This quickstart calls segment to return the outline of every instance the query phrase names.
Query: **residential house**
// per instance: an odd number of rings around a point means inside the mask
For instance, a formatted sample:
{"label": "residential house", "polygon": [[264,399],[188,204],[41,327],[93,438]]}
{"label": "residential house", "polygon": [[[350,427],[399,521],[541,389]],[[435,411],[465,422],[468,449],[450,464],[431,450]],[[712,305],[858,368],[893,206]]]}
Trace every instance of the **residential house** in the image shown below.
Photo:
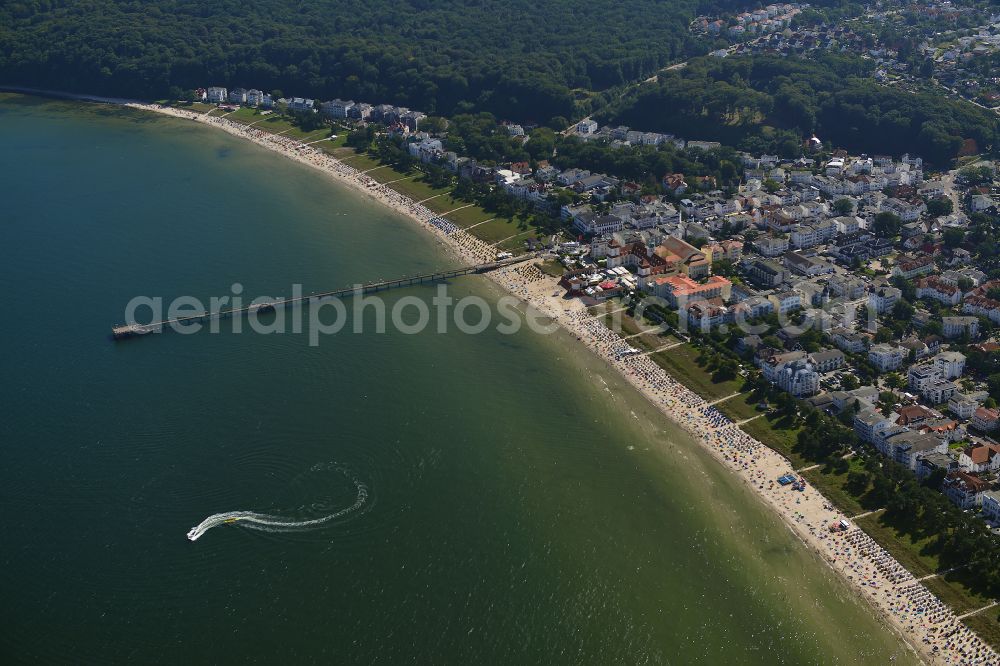
{"label": "residential house", "polygon": [[910,279],[928,274],[934,271],[936,267],[932,257],[928,256],[921,256],[914,258],[901,258],[892,269],[892,275],[898,277],[902,277],[906,279]]}
{"label": "residential house", "polygon": [[782,315],[802,308],[801,295],[795,291],[784,291],[768,296],[768,300],[772,303],[775,311]]}
{"label": "residential house", "polygon": [[982,514],[984,519],[992,523],[1000,522],[1000,491],[987,491],[982,494]]}
{"label": "residential house", "polygon": [[356,102],[348,111],[348,117],[357,120],[367,120],[373,116],[374,112],[374,107],[370,104],[366,103]]}
{"label": "residential house", "polygon": [[869,361],[882,373],[892,371],[899,368],[908,355],[905,349],[887,344],[883,343],[874,345],[869,349],[868,354]]}
{"label": "residential house", "polygon": [[346,119],[349,115],[349,111],[354,107],[355,103],[349,100],[347,101],[338,99],[322,103],[321,108],[324,114],[332,118],[341,119]]}
{"label": "residential house", "polygon": [[858,437],[864,441],[876,445],[884,440],[883,434],[894,427],[891,420],[878,411],[873,409],[863,409],[856,413],[853,420],[853,428]]}
{"label": "residential house", "polygon": [[960,419],[967,420],[971,418],[976,410],[979,406],[979,402],[962,393],[957,393],[948,401],[948,408],[950,412]]}
{"label": "residential house", "polygon": [[907,375],[908,381],[908,385],[911,391],[922,394],[933,381],[940,378],[940,371],[931,363],[924,363],[911,365]]}
{"label": "residential house", "polygon": [[918,457],[916,472],[917,480],[922,480],[939,471],[945,475],[958,469],[958,463],[950,456],[946,453],[931,452]]}
{"label": "residential house", "polygon": [[941,376],[946,379],[954,379],[961,376],[964,370],[966,359],[964,355],[957,351],[948,351],[937,354],[933,361]]}
{"label": "residential house", "polygon": [[948,451],[947,441],[930,434],[917,432],[911,430],[898,433],[886,439],[886,449],[890,452],[893,460],[915,472],[917,467],[919,456],[934,453],[944,453]]}
{"label": "residential house", "polygon": [[307,98],[295,97],[289,101],[288,106],[289,109],[295,111],[313,111],[315,106],[315,100]]}
{"label": "residential house", "polygon": [[1000,302],[989,298],[985,296],[975,295],[971,295],[966,298],[962,305],[962,312],[966,314],[985,317],[991,321],[1000,324]]}
{"label": "residential house", "polygon": [[939,377],[932,380],[924,389],[921,394],[928,402],[934,405],[939,405],[948,402],[958,391],[958,386],[952,382]]}
{"label": "residential house", "polygon": [[947,316],[942,318],[943,333],[946,338],[957,338],[967,334],[970,339],[974,339],[978,337],[979,329],[979,321],[977,317],[971,316]]}
{"label": "residential house", "polygon": [[806,358],[805,352],[797,351],[774,355],[765,360],[761,367],[764,378],[781,389],[797,397],[802,397],[815,394],[819,388],[819,376],[812,365]]}
{"label": "residential house", "polygon": [[984,407],[978,407],[974,412],[970,422],[972,427],[981,432],[990,432],[996,429],[1000,418],[1000,413],[997,409]]}
{"label": "residential house", "polygon": [[770,288],[781,285],[787,278],[788,274],[786,270],[774,261],[759,259],[754,259],[749,264],[747,268],[747,276],[754,283],[763,287]]}
{"label": "residential house", "polygon": [[867,346],[867,337],[857,332],[844,328],[838,328],[831,332],[834,342],[838,348],[848,353],[862,353]]}
{"label": "residential house", "polygon": [[947,474],[942,486],[942,491],[948,499],[961,509],[975,508],[981,505],[983,495],[989,488],[989,483],[978,477],[962,471],[952,471]]}
{"label": "residential house", "polygon": [[206,98],[209,103],[226,103],[228,95],[227,89],[223,87],[209,87],[206,94]]}
{"label": "residential house", "polygon": [[246,91],[246,103],[251,106],[257,107],[263,105],[265,94],[261,90],[255,89],[251,89]]}
{"label": "residential house", "polygon": [[902,296],[902,292],[897,288],[889,286],[882,286],[869,293],[867,303],[869,308],[879,314],[882,314],[892,310],[895,305]]}
{"label": "residential house", "polygon": [[1000,470],[1000,445],[993,443],[982,443],[968,446],[961,451],[958,457],[958,463],[963,471],[974,473],[995,472]]}
{"label": "residential house", "polygon": [[962,295],[961,290],[956,286],[948,284],[936,276],[931,276],[917,281],[916,290],[916,294],[917,298],[930,298],[938,301],[946,305],[953,306],[957,305],[961,301]]}
{"label": "residential house", "polygon": [[814,277],[827,274],[834,272],[834,268],[830,263],[816,258],[803,255],[797,252],[790,252],[784,255],[784,262],[786,266],[793,271],[807,277]]}
{"label": "residential house", "polygon": [[764,236],[754,241],[754,246],[760,254],[766,257],[775,257],[783,255],[789,250],[789,243],[788,238],[772,236]]}
{"label": "residential house", "polygon": [[817,352],[811,353],[808,357],[809,362],[813,365],[816,371],[822,374],[835,370],[843,366],[845,361],[845,356],[843,352],[839,350],[834,349],[832,350],[824,350]]}

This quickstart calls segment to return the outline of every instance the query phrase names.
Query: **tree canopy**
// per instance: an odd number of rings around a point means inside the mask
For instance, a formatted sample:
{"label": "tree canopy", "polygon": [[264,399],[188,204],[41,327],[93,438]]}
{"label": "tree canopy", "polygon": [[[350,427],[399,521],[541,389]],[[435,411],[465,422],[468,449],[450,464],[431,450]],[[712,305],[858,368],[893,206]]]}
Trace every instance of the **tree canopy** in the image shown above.
{"label": "tree canopy", "polygon": [[315,0],[303,3],[286,0],[90,0],[80,3],[57,0],[22,0],[0,5],[0,78],[4,83],[119,96],[157,98],[169,96],[171,91],[210,85],[253,87],[324,99],[339,97],[407,105],[438,116],[486,109],[506,119],[540,121],[577,115],[574,90],[599,91],[648,76],[673,61],[709,48],[685,29],[695,12],[696,0],[595,0],[584,8],[574,1],[482,0],[472,3],[460,0]]}
{"label": "tree canopy", "polygon": [[813,60],[767,56],[693,59],[686,67],[660,75],[657,84],[640,87],[604,112],[601,118],[611,124],[625,124],[643,129],[671,132],[690,139],[716,140],[752,151],[766,150],[789,156],[798,152],[803,138],[816,133],[826,144],[856,152],[918,155],[938,164],[954,158],[965,140],[972,139],[982,149],[996,144],[999,123],[995,115],[971,104],[928,93],[911,92],[877,84],[871,78],[872,62],[847,54],[820,54]]}

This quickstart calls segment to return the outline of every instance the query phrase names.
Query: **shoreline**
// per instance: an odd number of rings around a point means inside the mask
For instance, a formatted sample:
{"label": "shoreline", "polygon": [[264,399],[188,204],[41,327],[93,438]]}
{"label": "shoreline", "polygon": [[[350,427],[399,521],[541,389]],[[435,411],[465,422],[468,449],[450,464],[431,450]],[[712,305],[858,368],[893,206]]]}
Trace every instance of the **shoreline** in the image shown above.
{"label": "shoreline", "polygon": [[[998,663],[1000,657],[853,522],[849,531],[833,534],[826,529],[832,522],[847,518],[809,485],[801,494],[776,484],[775,478],[795,471],[787,459],[752,438],[698,395],[681,384],[645,355],[620,357],[616,353],[628,344],[591,314],[579,300],[565,300],[556,279],[542,273],[532,262],[486,274],[499,286],[550,317],[613,368],[673,423],[684,430],[716,459],[750,486],[779,516],[800,541],[818,553],[860,597],[868,601],[878,615],[922,661],[934,664],[973,664]],[[457,258],[474,263],[495,259],[495,249],[451,224],[433,223],[440,216],[331,156],[294,140],[213,116],[136,101],[26,89],[1,88],[13,92],[125,106],[211,125],[323,172],[340,183],[364,193],[431,231],[438,242]]]}

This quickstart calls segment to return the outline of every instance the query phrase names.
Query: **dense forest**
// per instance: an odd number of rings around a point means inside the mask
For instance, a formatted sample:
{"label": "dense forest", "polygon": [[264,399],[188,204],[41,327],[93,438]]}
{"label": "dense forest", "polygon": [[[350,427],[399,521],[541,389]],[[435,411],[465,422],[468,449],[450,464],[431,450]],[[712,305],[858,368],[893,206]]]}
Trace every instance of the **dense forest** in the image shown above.
{"label": "dense forest", "polygon": [[982,151],[996,144],[998,121],[996,115],[964,102],[948,100],[938,95],[909,92],[876,84],[869,77],[872,63],[853,56],[828,54],[809,60],[776,57],[698,58],[682,69],[663,74],[656,85],[643,86],[605,111],[598,119],[605,122],[674,133],[689,139],[716,140],[752,151],[765,150],[794,155],[801,139],[815,132],[825,143],[857,152],[899,154],[910,152],[940,164],[956,156],[969,139]]}
{"label": "dense forest", "polygon": [[0,84],[36,86],[100,94],[152,98],[175,96],[181,90],[207,85],[244,86],[324,99],[339,97],[400,104],[438,115],[487,110],[507,119],[544,122],[555,116],[573,117],[578,99],[586,111],[587,94],[647,76],[672,61],[707,49],[686,27],[698,9],[698,0],[612,0],[531,2],[527,0],[324,0],[297,3],[286,0],[18,0],[0,3]]}

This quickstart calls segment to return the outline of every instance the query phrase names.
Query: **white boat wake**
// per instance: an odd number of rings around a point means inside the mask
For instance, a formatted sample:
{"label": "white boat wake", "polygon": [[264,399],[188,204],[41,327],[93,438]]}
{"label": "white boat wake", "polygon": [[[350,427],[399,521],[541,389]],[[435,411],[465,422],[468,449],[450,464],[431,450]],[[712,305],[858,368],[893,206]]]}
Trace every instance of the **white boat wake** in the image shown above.
{"label": "white boat wake", "polygon": [[368,496],[368,487],[357,479],[352,478],[357,490],[355,502],[351,505],[328,515],[304,520],[297,520],[249,511],[231,511],[210,515],[188,532],[186,537],[191,541],[195,541],[211,529],[220,525],[228,524],[266,532],[288,532],[312,529],[330,522],[359,510],[366,504]]}

